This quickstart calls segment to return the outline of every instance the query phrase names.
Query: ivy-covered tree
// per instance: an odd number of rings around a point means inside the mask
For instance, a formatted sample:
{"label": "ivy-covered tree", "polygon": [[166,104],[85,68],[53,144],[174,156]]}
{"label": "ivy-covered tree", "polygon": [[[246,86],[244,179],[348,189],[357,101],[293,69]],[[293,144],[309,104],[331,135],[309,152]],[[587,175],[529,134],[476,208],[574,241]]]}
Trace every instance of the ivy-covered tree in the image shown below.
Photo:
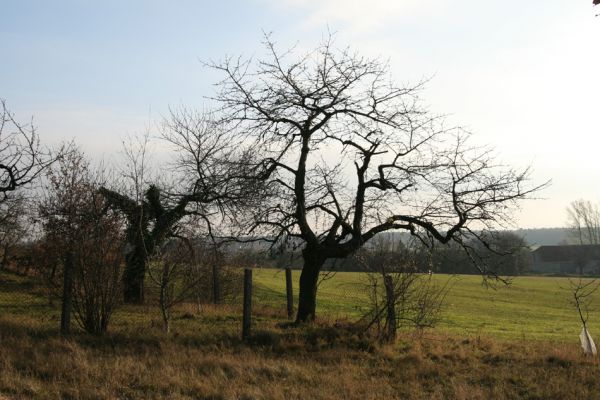
{"label": "ivy-covered tree", "polygon": [[187,214],[186,207],[190,201],[197,199],[193,196],[185,196],[179,199],[174,205],[170,206],[163,204],[159,187],[152,185],[146,190],[144,199],[139,203],[127,196],[103,187],[99,191],[105,198],[109,206],[121,212],[125,217],[127,222],[126,231],[126,264],[123,276],[124,290],[124,301],[128,303],[142,303],[144,299],[144,280],[149,256],[171,236],[175,234],[177,223]]}

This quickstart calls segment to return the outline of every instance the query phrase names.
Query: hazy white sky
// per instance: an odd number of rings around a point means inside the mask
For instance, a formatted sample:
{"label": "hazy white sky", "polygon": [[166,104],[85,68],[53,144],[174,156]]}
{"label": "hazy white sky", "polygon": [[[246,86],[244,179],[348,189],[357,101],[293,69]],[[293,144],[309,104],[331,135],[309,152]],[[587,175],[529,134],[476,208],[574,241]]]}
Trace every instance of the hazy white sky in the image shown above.
{"label": "hazy white sky", "polygon": [[589,0],[568,0],[482,2],[473,0],[381,0],[361,1],[339,0],[168,1],[116,0],[97,2],[85,0],[55,1],[3,0],[0,16],[0,95],[23,120],[33,115],[40,134],[47,143],[74,138],[91,154],[108,157],[120,150],[120,137],[138,132],[167,113],[169,106],[203,107],[204,97],[212,95],[218,75],[202,67],[200,60],[217,60],[226,55],[261,55],[262,31],[272,31],[280,46],[314,47],[327,31],[336,32],[338,46],[349,46],[366,55],[389,59],[394,78],[401,83],[433,77],[423,95],[433,112],[448,114],[450,122],[467,127],[479,141],[496,147],[502,159],[518,168],[532,164],[537,182],[552,179],[552,186],[540,194],[545,199],[527,202],[517,217],[519,227],[544,227],[564,225],[568,202],[579,198],[600,201],[600,114],[596,111],[600,89],[600,20]]}

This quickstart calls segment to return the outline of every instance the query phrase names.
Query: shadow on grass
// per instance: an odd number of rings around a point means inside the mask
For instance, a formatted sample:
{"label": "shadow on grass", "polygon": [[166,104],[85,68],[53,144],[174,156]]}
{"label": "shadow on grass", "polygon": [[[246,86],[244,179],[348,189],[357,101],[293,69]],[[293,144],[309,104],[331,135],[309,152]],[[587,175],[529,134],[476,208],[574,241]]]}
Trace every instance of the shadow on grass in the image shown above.
{"label": "shadow on grass", "polygon": [[375,341],[352,324],[338,324],[316,323],[301,325],[273,322],[256,327],[249,338],[244,341],[241,337],[241,326],[220,327],[210,323],[193,321],[197,324],[167,335],[158,328],[145,329],[141,325],[132,330],[120,331],[110,331],[102,335],[93,335],[84,332],[75,327],[74,332],[66,338],[62,338],[58,330],[58,321],[56,321],[56,327],[45,325],[33,318],[19,320],[9,316],[2,316],[0,320],[0,336],[29,337],[35,341],[66,340],[73,342],[86,349],[109,354],[140,354],[152,352],[160,355],[171,346],[181,346],[187,348],[225,349],[236,351],[246,348],[265,353],[290,354],[312,353],[328,349],[348,349],[371,352],[377,348]]}
{"label": "shadow on grass", "polygon": [[[190,307],[179,310],[173,318],[173,332],[168,335],[162,331],[160,319],[153,317],[150,306],[125,306],[115,314],[108,331],[102,335],[89,334],[80,329],[74,319],[72,323],[72,333],[66,339],[87,349],[103,352],[125,354],[151,352],[162,353],[164,348],[175,345],[190,348],[202,348],[238,350],[249,348],[263,352],[288,353],[316,352],[326,349],[350,349],[371,351],[376,347],[373,340],[354,323],[325,320],[309,324],[298,325],[288,322],[284,307],[276,307],[266,304],[256,304],[253,313],[253,328],[251,336],[245,342],[241,337],[241,310],[238,305],[202,306],[202,311],[194,312]],[[58,310],[48,304],[46,298],[35,293],[40,284],[33,280],[2,272],[0,276],[0,297],[14,295],[14,301],[0,304],[0,320],[0,335],[27,338],[40,342],[63,339],[59,332]],[[18,296],[33,296],[36,302],[22,303]]]}

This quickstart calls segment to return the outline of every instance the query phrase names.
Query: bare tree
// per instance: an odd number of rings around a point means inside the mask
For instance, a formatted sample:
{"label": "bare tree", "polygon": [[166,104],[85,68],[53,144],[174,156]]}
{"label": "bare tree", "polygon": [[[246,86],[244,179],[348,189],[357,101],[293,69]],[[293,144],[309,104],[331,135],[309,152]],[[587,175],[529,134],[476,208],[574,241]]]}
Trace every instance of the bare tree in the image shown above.
{"label": "bare tree", "polygon": [[158,301],[161,312],[163,323],[163,329],[165,333],[169,333],[172,310],[174,306],[190,298],[197,286],[197,280],[201,277],[197,272],[199,266],[195,256],[193,247],[190,241],[181,239],[176,239],[165,244],[156,252],[152,258],[156,263],[157,268],[154,271],[151,267],[148,274],[152,281],[157,287],[159,291],[159,296]]}
{"label": "bare tree", "polygon": [[74,244],[78,237],[78,229],[81,225],[79,220],[81,207],[89,201],[90,188],[87,181],[88,167],[83,155],[78,152],[74,152],[60,161],[57,167],[48,171],[48,186],[46,192],[46,197],[40,207],[40,214],[44,222],[44,231],[59,245],[55,247],[61,252],[59,259],[63,262],[62,302],[61,319],[61,334],[65,335],[70,333],[73,296],[73,281],[75,272],[74,255]]}
{"label": "bare tree", "polygon": [[577,244],[600,244],[600,210],[597,205],[593,204],[589,201],[581,199],[572,202],[567,209],[568,219],[568,224],[571,229],[571,235]]}
{"label": "bare tree", "polygon": [[26,235],[26,224],[24,220],[27,216],[29,201],[22,190],[27,187],[44,173],[49,166],[69,152],[69,146],[64,146],[54,153],[41,145],[40,140],[32,120],[28,122],[20,122],[10,110],[5,100],[0,98],[0,243],[2,254],[1,268],[7,265],[12,248]]}
{"label": "bare tree", "polygon": [[461,242],[465,232],[478,236],[476,231],[507,222],[516,203],[541,187],[527,185],[530,170],[516,171],[498,164],[490,150],[470,146],[465,131],[445,127],[442,119],[428,112],[418,99],[422,83],[412,86],[398,86],[390,79],[387,64],[379,60],[367,59],[346,49],[337,49],[330,38],[313,51],[295,58],[295,50],[280,53],[268,36],[266,42],[267,56],[255,62],[229,58],[211,65],[224,74],[216,99],[228,125],[239,133],[240,141],[255,140],[255,151],[262,159],[257,165],[257,175],[263,177],[272,195],[256,212],[251,233],[278,241],[285,237],[298,238],[304,242],[297,322],[308,321],[315,318],[317,283],[321,269],[327,259],[347,257],[379,233],[390,230],[405,230],[427,242]]}
{"label": "bare tree", "polygon": [[570,290],[572,297],[572,303],[575,307],[582,323],[582,331],[580,335],[581,344],[585,354],[596,356],[596,349],[595,344],[588,331],[587,327],[587,323],[589,319],[589,313],[595,292],[600,288],[600,283],[595,279],[589,280],[585,280],[581,279],[569,279]]}

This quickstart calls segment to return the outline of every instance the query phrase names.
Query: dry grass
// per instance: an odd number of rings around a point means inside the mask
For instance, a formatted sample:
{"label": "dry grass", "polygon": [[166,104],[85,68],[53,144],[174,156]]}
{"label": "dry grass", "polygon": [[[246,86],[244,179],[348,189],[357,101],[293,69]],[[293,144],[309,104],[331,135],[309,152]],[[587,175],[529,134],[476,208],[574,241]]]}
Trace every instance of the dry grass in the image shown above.
{"label": "dry grass", "polygon": [[[14,289],[11,302],[3,302],[0,318],[0,399],[111,399],[460,399],[579,399],[600,398],[599,364],[597,359],[583,356],[577,343],[507,340],[474,336],[464,337],[432,331],[417,336],[407,331],[396,344],[380,346],[346,321],[324,320],[311,326],[295,327],[285,324],[283,309],[256,306],[254,334],[247,344],[240,340],[240,310],[235,306],[204,306],[201,311],[190,305],[180,307],[175,314],[173,333],[167,337],[161,331],[156,308],[149,306],[127,307],[120,311],[106,336],[100,337],[77,333],[67,339],[57,336],[58,314],[36,291],[36,286],[15,277],[4,278],[4,293]],[[18,305],[27,300],[29,305]]]}
{"label": "dry grass", "polygon": [[[197,341],[192,333],[164,337],[157,329],[148,328],[143,335],[110,334],[105,337],[78,335],[65,340],[50,332],[37,329],[33,321],[24,324],[3,316],[0,320],[0,390],[7,398],[74,399],[154,398],[191,399],[384,399],[488,399],[519,398],[538,399],[595,398],[600,392],[597,359],[583,357],[576,345],[541,343],[502,342],[487,338],[458,338],[429,334],[419,337],[408,336],[394,345],[380,347],[346,326],[324,324],[301,328],[278,326],[273,322],[267,323],[268,329],[256,332],[250,343],[244,344],[233,334],[216,335]],[[208,311],[218,316],[218,310]]]}

